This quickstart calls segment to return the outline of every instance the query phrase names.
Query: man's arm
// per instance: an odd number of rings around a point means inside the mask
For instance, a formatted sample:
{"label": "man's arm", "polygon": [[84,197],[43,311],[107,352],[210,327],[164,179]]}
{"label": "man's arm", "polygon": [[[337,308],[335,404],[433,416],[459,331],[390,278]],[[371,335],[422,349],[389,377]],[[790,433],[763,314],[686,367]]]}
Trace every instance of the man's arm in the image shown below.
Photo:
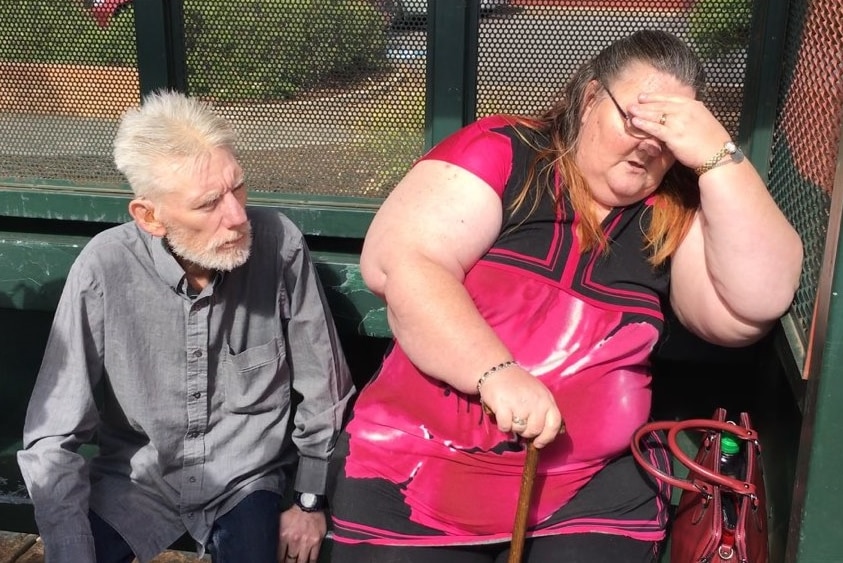
{"label": "man's arm", "polygon": [[328,461],[343,423],[347,405],[354,393],[354,388],[332,317],[314,266],[301,233],[287,220],[288,233],[285,237],[285,263],[283,268],[290,304],[290,318],[287,328],[287,356],[292,376],[293,388],[303,397],[296,408],[292,439],[299,453],[299,464],[294,486],[296,491],[324,495],[326,486]]}
{"label": "man's arm", "polygon": [[102,314],[100,296],[78,260],[70,273],[57,309],[37,380],[29,403],[24,429],[23,450],[18,453],[18,462],[34,506],[37,525],[45,546],[46,556],[55,561],[93,562],[96,558],[88,517],[89,480],[87,462],[78,452],[79,446],[91,440],[98,423],[98,416],[92,390],[101,373]]}
{"label": "man's arm", "polygon": [[[294,390],[301,395],[301,401],[296,407],[292,439],[298,451],[299,461],[294,486],[295,491],[325,496],[329,459],[345,418],[346,408],[355,391],[327,302],[303,237],[296,227],[285,218],[285,236],[283,273],[290,303],[290,317],[287,327],[287,354]],[[291,562],[316,561],[327,529],[326,513],[322,510],[303,510],[297,503],[281,515],[280,557]]]}

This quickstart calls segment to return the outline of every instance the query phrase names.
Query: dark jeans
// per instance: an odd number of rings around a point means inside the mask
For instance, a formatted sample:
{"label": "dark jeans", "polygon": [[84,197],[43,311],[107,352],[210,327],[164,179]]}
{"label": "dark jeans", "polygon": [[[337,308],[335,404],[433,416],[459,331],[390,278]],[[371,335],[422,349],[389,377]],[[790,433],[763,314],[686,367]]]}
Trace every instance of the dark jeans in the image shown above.
{"label": "dark jeans", "polygon": [[[256,491],[245,498],[230,511],[216,519],[212,529],[208,549],[214,563],[276,563],[279,544],[280,495],[266,491]],[[108,524],[93,512],[88,512],[94,538],[98,563],[130,563],[135,558],[132,550],[123,538]]]}

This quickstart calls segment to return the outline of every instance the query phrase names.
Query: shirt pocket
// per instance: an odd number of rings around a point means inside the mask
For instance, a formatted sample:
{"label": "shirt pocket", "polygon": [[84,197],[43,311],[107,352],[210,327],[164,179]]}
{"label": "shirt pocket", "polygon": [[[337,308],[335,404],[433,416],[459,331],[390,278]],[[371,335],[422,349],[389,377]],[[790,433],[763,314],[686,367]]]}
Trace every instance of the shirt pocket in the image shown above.
{"label": "shirt pocket", "polygon": [[249,414],[264,412],[279,408],[288,400],[289,390],[289,380],[283,367],[285,352],[276,339],[267,343],[247,349],[237,354],[228,352],[223,363],[223,380],[224,404],[227,410],[234,413]]}

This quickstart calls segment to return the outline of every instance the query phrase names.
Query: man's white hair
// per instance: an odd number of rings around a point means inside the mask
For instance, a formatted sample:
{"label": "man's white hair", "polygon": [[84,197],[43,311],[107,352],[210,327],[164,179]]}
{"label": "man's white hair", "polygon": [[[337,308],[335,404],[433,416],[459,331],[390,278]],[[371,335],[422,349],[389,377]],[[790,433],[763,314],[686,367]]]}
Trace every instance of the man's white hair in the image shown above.
{"label": "man's white hair", "polygon": [[166,176],[175,166],[196,165],[207,158],[214,149],[223,148],[236,155],[235,146],[237,135],[230,123],[212,110],[209,104],[175,91],[159,90],[146,96],[141,106],[127,110],[122,116],[113,145],[113,154],[116,167],[125,176],[136,197],[150,197],[158,191],[167,189]]}

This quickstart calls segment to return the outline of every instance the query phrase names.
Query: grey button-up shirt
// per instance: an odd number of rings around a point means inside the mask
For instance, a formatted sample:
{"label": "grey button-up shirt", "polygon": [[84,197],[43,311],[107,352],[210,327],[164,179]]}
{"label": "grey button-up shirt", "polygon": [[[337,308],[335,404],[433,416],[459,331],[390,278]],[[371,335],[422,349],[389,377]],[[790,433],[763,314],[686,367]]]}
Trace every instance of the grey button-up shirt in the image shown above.
{"label": "grey button-up shirt", "polygon": [[[204,547],[214,520],[256,489],[283,492],[285,466],[300,457],[294,488],[301,491],[324,493],[328,461],[354,389],[319,282],[300,231],[284,215],[269,209],[248,209],[253,229],[252,255],[244,266],[220,275],[197,296],[188,291],[185,273],[161,241],[128,222],[93,237],[72,266],[62,295],[27,414],[19,463],[35,508],[36,519],[50,561],[82,563],[96,560],[87,516],[89,507],[121,533],[142,561],[149,560],[187,531]],[[100,447],[90,463],[78,452],[80,445],[93,441]]]}

